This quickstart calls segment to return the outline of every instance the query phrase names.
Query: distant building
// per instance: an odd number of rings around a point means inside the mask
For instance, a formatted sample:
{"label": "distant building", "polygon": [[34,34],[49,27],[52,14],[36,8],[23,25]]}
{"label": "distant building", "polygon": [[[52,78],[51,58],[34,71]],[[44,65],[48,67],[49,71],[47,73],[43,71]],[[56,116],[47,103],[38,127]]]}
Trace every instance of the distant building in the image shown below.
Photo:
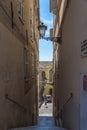
{"label": "distant building", "polygon": [[33,0],[34,1],[28,0],[29,1],[23,0],[0,0],[0,62],[0,113],[0,129],[2,130],[6,130],[10,128],[18,127],[22,126],[33,125],[37,123],[38,109],[38,48],[39,32],[37,27],[39,24],[39,1]]}
{"label": "distant building", "polygon": [[53,86],[52,88],[53,79],[52,68],[52,62],[50,61],[40,61],[39,64],[39,94],[40,98],[43,96],[45,96],[49,94],[53,95],[52,94],[52,90]]}
{"label": "distant building", "polygon": [[[86,130],[87,128],[87,30],[86,26],[87,22],[87,1],[83,0],[56,0],[50,0],[51,4],[51,11],[54,15],[54,26],[53,31],[55,38],[56,36],[61,37],[62,41],[57,43],[54,43],[54,59],[53,67],[54,66],[53,72],[54,76],[54,108],[56,107],[57,119],[60,121],[61,118],[61,124],[66,128],[70,130]],[[54,114],[55,113],[55,109],[54,110]]]}

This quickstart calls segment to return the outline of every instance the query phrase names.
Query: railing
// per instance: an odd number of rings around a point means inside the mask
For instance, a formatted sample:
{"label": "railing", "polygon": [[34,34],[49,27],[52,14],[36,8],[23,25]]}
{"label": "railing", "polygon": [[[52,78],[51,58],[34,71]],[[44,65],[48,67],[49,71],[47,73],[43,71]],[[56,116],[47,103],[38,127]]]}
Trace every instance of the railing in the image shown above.
{"label": "railing", "polygon": [[23,109],[23,111],[26,111],[26,108],[21,105],[17,102],[9,97],[7,93],[5,96],[6,99],[15,104],[19,107]]}
{"label": "railing", "polygon": [[63,107],[64,109],[64,107],[72,98],[73,97],[73,93],[70,93],[70,96],[66,102],[64,103]]}
{"label": "railing", "polygon": [[68,102],[72,99],[73,95],[73,93],[70,93],[70,96],[67,100],[59,110],[58,113],[56,110],[55,121],[55,125],[58,126],[62,126],[62,111],[66,105],[67,103],[68,105]]}
{"label": "railing", "polygon": [[58,111],[58,115],[61,111],[62,110],[63,110],[66,105],[67,103],[68,105],[68,102],[72,99],[73,95],[73,93],[70,93],[70,96],[67,100],[63,105],[62,108]]}

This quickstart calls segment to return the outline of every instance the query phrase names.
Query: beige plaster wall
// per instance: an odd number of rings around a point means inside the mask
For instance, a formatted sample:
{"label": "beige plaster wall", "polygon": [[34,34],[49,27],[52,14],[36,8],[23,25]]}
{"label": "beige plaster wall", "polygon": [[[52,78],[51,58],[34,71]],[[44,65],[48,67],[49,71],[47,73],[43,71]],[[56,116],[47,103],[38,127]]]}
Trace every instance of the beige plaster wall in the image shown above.
{"label": "beige plaster wall", "polygon": [[[11,128],[23,126],[32,125],[37,123],[38,109],[38,80],[38,72],[37,74],[38,68],[38,48],[37,44],[39,38],[38,29],[37,32],[37,41],[33,40],[34,41],[32,44],[32,41],[28,41],[28,47],[27,45],[28,53],[28,58],[29,82],[28,86],[29,90],[27,94],[25,94],[24,89],[25,91],[24,69],[25,60],[24,55],[24,49],[25,45],[29,39],[26,38],[26,31],[27,29],[29,35],[29,10],[30,4],[29,6],[29,1],[27,0],[24,1],[24,16],[25,20],[24,21],[24,25],[20,22],[18,12],[19,5],[17,0],[13,1],[12,0],[13,5],[14,17],[14,25],[12,29],[11,22],[11,11],[10,4],[11,0],[8,1],[4,0],[5,1],[0,1],[0,61],[1,59],[0,68],[0,116],[0,121],[1,119],[0,125],[0,129],[3,130],[7,130],[7,128]],[[13,103],[7,99],[5,97],[6,94],[8,94],[8,97],[12,99],[25,108],[27,110],[23,111],[25,110],[17,105],[18,104]],[[32,76],[32,53],[34,53],[34,76]],[[31,6],[33,9],[33,4]],[[3,10],[3,6],[4,8],[6,10]],[[38,23],[38,18],[37,21]],[[2,2],[2,6],[1,4]]]}
{"label": "beige plaster wall", "polygon": [[80,72],[87,72],[87,62],[86,57],[82,58],[81,55],[81,45],[80,47],[81,42],[87,39],[87,31],[86,27],[87,15],[87,3],[86,1],[76,0],[72,0],[74,1],[70,1],[68,7],[64,20],[62,28],[62,44],[59,49],[59,53],[60,57],[59,56],[59,61],[61,64],[61,73],[59,81],[59,92],[60,90],[59,96],[60,102],[60,106],[64,104],[68,98],[71,92],[73,93],[73,97],[69,103],[64,107],[63,112],[63,126],[71,130],[80,130]]}
{"label": "beige plaster wall", "polygon": [[[26,105],[23,105],[27,102],[25,101],[23,101],[24,95],[24,65],[23,61],[24,53],[24,48],[22,43],[13,36],[3,24],[0,23],[0,57],[1,61],[0,66],[0,121],[0,129],[4,130],[5,129],[18,126],[25,124],[27,124],[29,119],[27,121],[26,113],[24,113],[22,108],[18,107],[16,104],[11,102],[5,98],[6,93],[7,94],[9,95],[7,96],[16,101],[21,105],[25,106],[26,108]],[[25,119],[26,121],[26,122],[24,121]]]}

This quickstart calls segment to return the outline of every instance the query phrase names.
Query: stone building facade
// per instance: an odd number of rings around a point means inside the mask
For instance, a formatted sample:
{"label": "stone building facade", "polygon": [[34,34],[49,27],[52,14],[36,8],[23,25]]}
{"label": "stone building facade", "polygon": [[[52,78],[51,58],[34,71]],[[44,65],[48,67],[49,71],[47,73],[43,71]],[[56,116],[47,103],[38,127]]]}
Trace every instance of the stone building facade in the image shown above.
{"label": "stone building facade", "polygon": [[39,64],[39,94],[40,98],[45,96],[48,95],[52,95],[52,91],[53,87],[52,88],[53,79],[53,75],[52,71],[53,73],[52,66],[52,62],[50,61],[40,61]]}
{"label": "stone building facade", "polygon": [[19,127],[22,126],[33,125],[37,123],[38,109],[38,54],[38,48],[39,32],[37,27],[39,24],[39,1],[33,0],[34,1],[28,0],[1,0],[0,3],[0,61],[1,59],[0,66],[0,129],[2,130],[6,130],[9,128]]}
{"label": "stone building facade", "polygon": [[57,36],[62,38],[62,42],[56,43],[54,43],[54,98],[54,108],[56,108],[57,117],[61,123],[58,122],[58,126],[60,123],[64,127],[71,130],[86,130],[87,128],[87,79],[87,31],[86,27],[87,19],[87,12],[86,14],[87,8],[87,2],[84,0],[56,0],[54,4],[53,2],[52,4],[53,0],[51,0],[51,11],[54,15],[54,36]]}

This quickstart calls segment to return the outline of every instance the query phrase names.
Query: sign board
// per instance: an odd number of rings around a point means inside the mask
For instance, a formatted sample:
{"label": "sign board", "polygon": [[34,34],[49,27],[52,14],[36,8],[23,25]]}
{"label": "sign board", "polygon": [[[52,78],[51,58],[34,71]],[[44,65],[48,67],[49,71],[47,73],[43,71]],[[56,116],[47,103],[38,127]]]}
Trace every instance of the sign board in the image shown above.
{"label": "sign board", "polygon": [[81,44],[81,55],[82,57],[87,56],[87,40],[84,40]]}

